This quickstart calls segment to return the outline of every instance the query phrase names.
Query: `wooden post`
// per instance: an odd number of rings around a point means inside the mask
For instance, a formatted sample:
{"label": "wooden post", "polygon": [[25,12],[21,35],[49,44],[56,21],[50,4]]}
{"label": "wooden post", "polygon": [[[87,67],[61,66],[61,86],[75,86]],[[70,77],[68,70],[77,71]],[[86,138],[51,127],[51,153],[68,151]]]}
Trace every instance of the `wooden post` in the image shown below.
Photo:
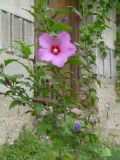
{"label": "wooden post", "polygon": [[[79,40],[79,19],[78,22],[75,14],[76,13],[72,13],[71,11],[70,18],[70,24],[73,28],[72,33],[71,31],[72,41],[74,42]],[[71,73],[72,71],[71,76],[71,86],[74,90],[75,92],[79,93],[80,91],[80,90],[77,84],[74,80],[75,79],[77,80],[80,76],[80,67],[77,65],[71,65]],[[74,0],[70,0],[70,6],[76,7],[79,11],[79,2],[78,0],[72,1]],[[77,98],[77,97],[73,91],[72,95],[76,98]]]}

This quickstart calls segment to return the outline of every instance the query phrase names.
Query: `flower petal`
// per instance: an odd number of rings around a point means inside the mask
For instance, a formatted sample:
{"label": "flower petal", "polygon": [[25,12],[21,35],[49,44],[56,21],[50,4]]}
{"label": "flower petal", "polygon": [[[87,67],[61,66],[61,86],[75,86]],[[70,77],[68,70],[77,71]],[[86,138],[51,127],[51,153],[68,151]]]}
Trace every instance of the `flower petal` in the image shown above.
{"label": "flower petal", "polygon": [[54,43],[54,39],[50,34],[46,33],[42,34],[39,38],[39,43],[42,48],[51,48],[51,47]]}
{"label": "flower petal", "polygon": [[64,66],[65,62],[67,62],[67,57],[63,54],[59,54],[61,55],[56,55],[58,56],[54,55],[51,62],[51,64],[52,64],[60,68]]}
{"label": "flower petal", "polygon": [[55,40],[57,43],[59,40],[60,49],[61,47],[62,52],[67,53],[69,54],[67,54],[68,56],[69,57],[75,54],[76,50],[77,50],[75,45],[70,42],[71,38],[69,33],[65,32],[63,32],[58,35],[58,36]]}
{"label": "flower petal", "polygon": [[48,49],[40,49],[39,48],[38,59],[42,61],[49,62],[52,60],[52,55],[49,51]]}
{"label": "flower petal", "polygon": [[62,48],[62,51],[68,58],[74,55],[77,49],[76,50],[76,46],[71,43],[69,44],[69,48]]}
{"label": "flower petal", "polygon": [[65,45],[67,41],[68,43],[71,39],[70,34],[66,32],[61,32],[55,39],[55,41],[59,42],[57,41],[61,42],[60,43]]}

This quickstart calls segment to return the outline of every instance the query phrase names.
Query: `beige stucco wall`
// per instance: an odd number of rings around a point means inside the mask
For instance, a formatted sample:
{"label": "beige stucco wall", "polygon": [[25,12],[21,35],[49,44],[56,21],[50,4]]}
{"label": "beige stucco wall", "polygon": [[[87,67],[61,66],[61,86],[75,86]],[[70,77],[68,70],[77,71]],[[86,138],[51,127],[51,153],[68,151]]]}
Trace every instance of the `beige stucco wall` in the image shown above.
{"label": "beige stucco wall", "polygon": [[116,59],[112,50],[116,49],[115,48],[116,32],[116,21],[115,23],[116,16],[116,12],[115,8],[113,8],[110,13],[110,21],[106,21],[107,25],[111,28],[106,29],[103,33],[103,39],[110,50],[109,52],[109,49],[106,58],[103,60],[98,52],[96,59],[96,65],[97,63],[96,72],[99,76],[100,75],[99,79],[101,80],[101,87],[97,87],[97,93],[99,100],[98,105],[100,121],[100,124],[98,124],[98,133],[101,135],[102,139],[108,142],[117,143],[115,144],[120,144],[120,104],[116,103],[117,96],[116,95],[115,88],[116,68]]}
{"label": "beige stucco wall", "polygon": [[30,114],[26,113],[28,114],[24,113],[28,110],[28,107],[23,106],[19,107],[16,107],[12,109],[9,109],[9,106],[12,100],[11,98],[7,96],[6,98],[4,95],[0,95],[0,144],[2,144],[6,142],[12,143],[14,139],[18,137],[19,133],[24,125],[26,125],[27,128],[32,129],[33,129],[33,122],[34,122],[33,118]]}
{"label": "beige stucco wall", "polygon": [[97,92],[99,99],[98,105],[100,121],[99,128],[99,133],[105,141],[114,143],[119,144],[120,144],[120,104],[116,103],[116,98],[115,85],[115,81],[111,79],[104,78],[100,78],[101,80],[101,87],[99,88],[98,86],[97,91]]}

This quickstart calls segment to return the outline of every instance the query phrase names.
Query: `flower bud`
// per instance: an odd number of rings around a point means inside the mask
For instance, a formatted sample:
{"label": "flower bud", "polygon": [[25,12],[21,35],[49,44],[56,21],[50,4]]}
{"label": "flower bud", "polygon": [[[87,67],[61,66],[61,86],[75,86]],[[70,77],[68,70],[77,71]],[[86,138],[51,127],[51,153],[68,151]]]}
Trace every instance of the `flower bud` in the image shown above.
{"label": "flower bud", "polygon": [[80,14],[76,14],[76,18],[79,20],[83,19],[82,18]]}

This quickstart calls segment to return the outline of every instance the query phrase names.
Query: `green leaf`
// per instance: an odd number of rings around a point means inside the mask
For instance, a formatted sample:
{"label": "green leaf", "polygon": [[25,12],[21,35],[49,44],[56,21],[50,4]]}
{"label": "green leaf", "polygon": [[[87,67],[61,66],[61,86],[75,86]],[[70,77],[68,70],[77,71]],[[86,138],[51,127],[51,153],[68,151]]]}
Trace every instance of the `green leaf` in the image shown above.
{"label": "green leaf", "polygon": [[62,23],[57,23],[53,25],[52,30],[52,31],[57,32],[68,31],[72,31],[72,27],[66,24]]}
{"label": "green leaf", "polygon": [[70,128],[66,127],[65,128],[63,134],[68,136],[72,136],[72,133]]}
{"label": "green leaf", "polygon": [[37,128],[37,133],[41,135],[46,135],[48,131],[51,131],[53,127],[52,125],[47,123],[43,121],[44,122],[41,122]]}
{"label": "green leaf", "polygon": [[54,25],[55,24],[54,19],[48,18],[46,18],[48,28],[51,30],[52,30],[52,28]]}
{"label": "green leaf", "polygon": [[49,12],[50,11],[55,12],[55,9],[50,7],[45,6],[47,7],[45,7],[45,12]]}
{"label": "green leaf", "polygon": [[5,79],[8,80],[9,80],[14,83],[16,83],[17,79],[19,79],[23,77],[23,75],[19,74],[13,74],[15,75],[10,76],[12,75],[5,75]]}
{"label": "green leaf", "polygon": [[60,10],[56,9],[55,12],[55,14],[64,14],[65,15],[69,12],[68,9],[62,10]]}
{"label": "green leaf", "polygon": [[65,98],[64,96],[66,104],[71,105],[69,104],[73,104],[74,100],[73,102],[73,97],[68,95],[65,95]]}
{"label": "green leaf", "polygon": [[73,65],[81,65],[82,64],[81,60],[76,58],[77,57],[72,57],[72,59],[71,57],[67,63]]}
{"label": "green leaf", "polygon": [[100,155],[103,157],[111,157],[111,150],[108,148],[103,148],[101,151]]}
{"label": "green leaf", "polygon": [[41,135],[46,135],[47,125],[43,123],[41,123],[37,128],[37,133]]}
{"label": "green leaf", "polygon": [[26,57],[29,57],[32,53],[32,52],[29,45],[25,42],[22,42],[18,40],[16,40],[16,42],[19,46],[17,49],[22,53],[24,53],[22,54]]}
{"label": "green leaf", "polygon": [[15,59],[6,59],[8,60],[4,60],[4,62],[5,66],[6,66],[11,63],[14,62],[18,61]]}
{"label": "green leaf", "polygon": [[0,84],[4,84],[5,82],[5,80],[1,79],[0,80]]}
{"label": "green leaf", "polygon": [[33,107],[35,111],[35,116],[38,117],[39,117],[43,107],[43,105],[39,103],[39,105],[37,102],[36,105],[35,103]]}
{"label": "green leaf", "polygon": [[67,153],[63,156],[63,160],[73,160],[75,158],[69,153]]}
{"label": "green leaf", "polygon": [[9,107],[9,109],[13,108],[18,105],[21,105],[21,101],[18,99],[14,100],[13,100]]}
{"label": "green leaf", "polygon": [[59,137],[54,137],[53,141],[53,145],[55,149],[60,148],[64,146],[65,146],[65,144],[64,139],[63,139]]}

